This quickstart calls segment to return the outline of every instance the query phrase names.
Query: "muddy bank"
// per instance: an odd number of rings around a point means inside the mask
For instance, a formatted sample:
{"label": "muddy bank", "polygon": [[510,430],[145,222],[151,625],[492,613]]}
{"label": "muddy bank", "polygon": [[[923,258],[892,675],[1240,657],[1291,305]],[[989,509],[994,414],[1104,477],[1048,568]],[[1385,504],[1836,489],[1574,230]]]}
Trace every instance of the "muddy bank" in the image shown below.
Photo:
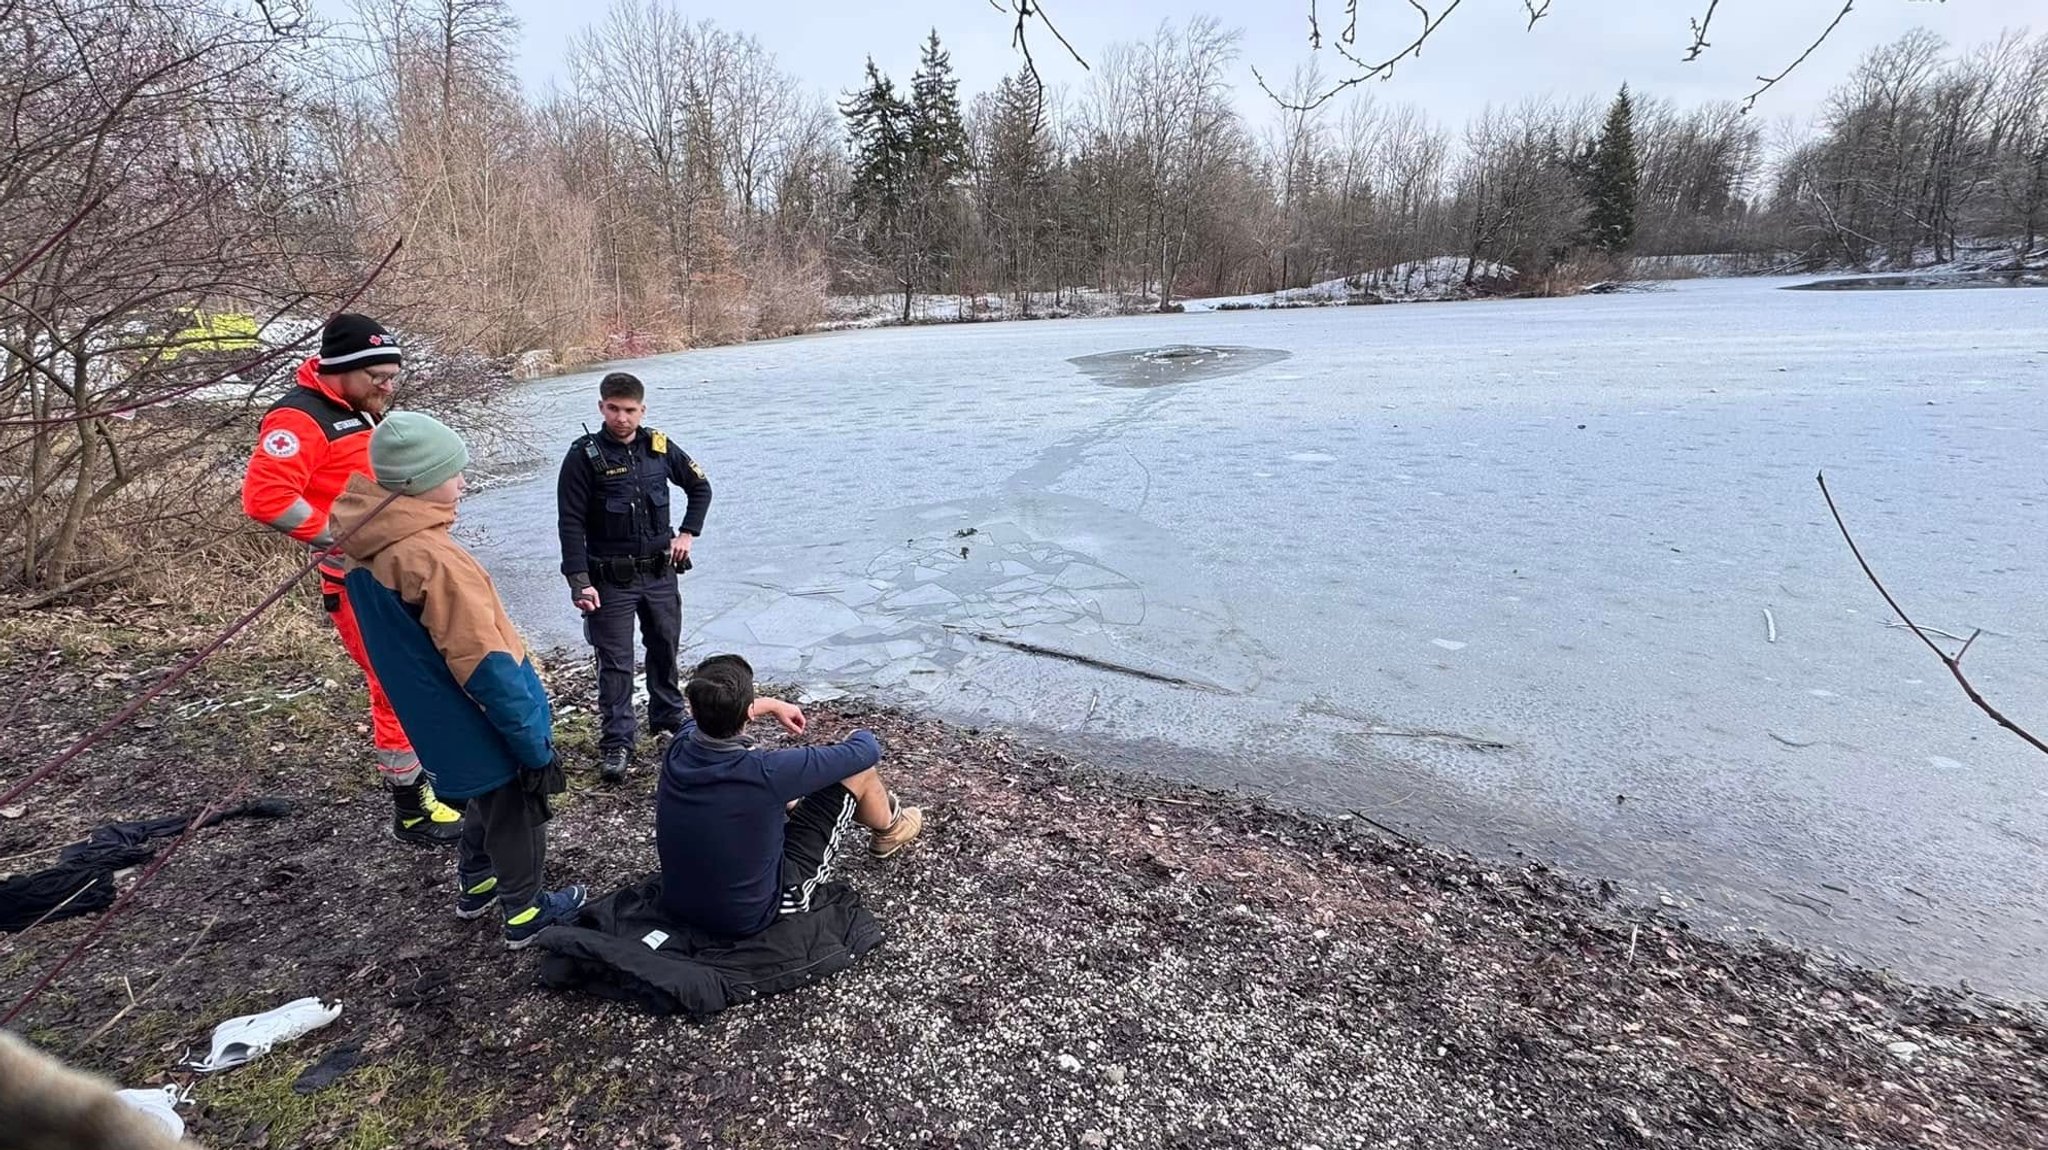
{"label": "muddy bank", "polygon": [[[208,1146],[1360,1146],[2048,1146],[2048,1035],[2038,1014],[1769,949],[1737,950],[1699,937],[1665,913],[1619,905],[1538,865],[1506,871],[1391,838],[1355,821],[1313,821],[1208,792],[1112,777],[1002,738],[845,702],[810,709],[819,738],[867,724],[885,739],[896,785],[933,811],[927,838],[901,860],[855,863],[851,877],[890,933],[884,948],[836,981],[696,1025],[537,990],[531,956],[507,954],[488,927],[452,918],[447,860],[382,840],[383,801],[366,787],[357,691],[323,685],[324,674],[226,662],[152,709],[153,721],[32,795],[21,817],[0,822],[0,857],[60,845],[104,815],[159,815],[244,784],[297,799],[299,813],[277,824],[228,824],[195,837],[90,952],[17,1025],[42,1046],[129,1085],[198,1080],[191,1130]],[[0,700],[22,699],[0,767],[16,778],[167,659],[117,643],[41,656],[10,643]],[[612,790],[579,773],[552,832],[554,876],[608,887],[653,866],[650,770]],[[343,999],[340,1022],[247,1068],[201,1081],[173,1067],[222,1018],[308,993]],[[14,1000],[90,927],[90,918],[0,939],[0,999]],[[590,684],[578,663],[557,659],[552,675],[566,748],[587,751]],[[322,1094],[292,1094],[298,1071],[343,1044],[362,1047],[363,1065]]]}

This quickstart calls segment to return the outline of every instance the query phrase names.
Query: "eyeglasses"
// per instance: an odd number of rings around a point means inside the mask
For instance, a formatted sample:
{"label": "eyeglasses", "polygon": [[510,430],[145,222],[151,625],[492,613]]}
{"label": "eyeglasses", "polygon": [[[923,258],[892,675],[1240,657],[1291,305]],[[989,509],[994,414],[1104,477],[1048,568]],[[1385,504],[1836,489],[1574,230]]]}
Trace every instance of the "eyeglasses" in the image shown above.
{"label": "eyeglasses", "polygon": [[401,375],[401,371],[394,370],[386,372],[367,371],[366,375],[374,385],[380,387],[393,386]]}

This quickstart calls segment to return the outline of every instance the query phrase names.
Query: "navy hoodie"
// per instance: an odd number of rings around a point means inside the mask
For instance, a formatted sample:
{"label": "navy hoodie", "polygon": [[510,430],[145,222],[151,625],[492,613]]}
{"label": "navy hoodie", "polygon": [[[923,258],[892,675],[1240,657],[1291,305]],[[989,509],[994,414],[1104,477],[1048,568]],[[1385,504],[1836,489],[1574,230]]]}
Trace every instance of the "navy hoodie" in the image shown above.
{"label": "navy hoodie", "polygon": [[781,868],[787,818],[785,804],[877,765],[882,747],[872,732],[857,729],[844,743],[762,751],[744,739],[715,739],[687,721],[667,749],[657,793],[656,833],[663,880],[663,911],[681,923],[724,936],[743,937],[760,932],[775,921],[782,893]]}

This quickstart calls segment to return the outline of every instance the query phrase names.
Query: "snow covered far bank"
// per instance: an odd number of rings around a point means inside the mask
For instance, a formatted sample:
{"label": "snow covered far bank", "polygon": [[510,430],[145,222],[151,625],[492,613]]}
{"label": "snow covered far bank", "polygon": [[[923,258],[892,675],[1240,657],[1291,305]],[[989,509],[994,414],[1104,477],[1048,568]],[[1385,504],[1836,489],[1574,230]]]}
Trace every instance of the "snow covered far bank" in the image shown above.
{"label": "snow covered far bank", "polygon": [[1193,313],[1223,311],[1404,302],[1435,302],[1506,294],[1516,271],[1507,265],[1489,261],[1471,261],[1465,257],[1445,255],[1324,281],[1305,287],[1241,295],[1180,300],[1183,310]]}
{"label": "snow covered far bank", "polygon": [[[923,293],[912,296],[908,324],[975,322],[1143,314],[1157,310],[1157,297],[1148,293],[1111,292],[1093,288],[1067,288],[1056,292],[1044,291],[1032,292],[1022,299],[1012,295]],[[882,294],[834,295],[826,299],[826,319],[810,328],[814,333],[904,325],[904,298],[900,293]]]}

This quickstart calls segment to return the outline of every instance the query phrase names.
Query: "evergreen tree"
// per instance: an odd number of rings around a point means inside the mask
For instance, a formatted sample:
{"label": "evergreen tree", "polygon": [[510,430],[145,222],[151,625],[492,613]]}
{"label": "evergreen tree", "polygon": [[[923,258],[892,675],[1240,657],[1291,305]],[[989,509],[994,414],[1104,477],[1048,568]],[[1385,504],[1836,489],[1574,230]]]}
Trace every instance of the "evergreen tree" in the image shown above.
{"label": "evergreen tree", "polygon": [[895,91],[893,84],[869,58],[866,67],[866,85],[858,92],[850,94],[839,110],[846,121],[852,154],[852,202],[856,211],[891,227],[905,200],[910,158],[908,134],[911,120],[910,109]]}
{"label": "evergreen tree", "polygon": [[1611,105],[1603,129],[1590,148],[1584,168],[1584,187],[1588,203],[1587,240],[1594,248],[1611,253],[1627,252],[1634,246],[1640,173],[1634,130],[1634,104],[1625,84]]}
{"label": "evergreen tree", "polygon": [[915,290],[943,286],[945,275],[961,248],[965,230],[964,191],[958,184],[970,166],[968,143],[949,54],[944,51],[934,30],[926,40],[907,102],[903,139],[906,156],[902,228],[903,248],[904,315],[908,318]]}
{"label": "evergreen tree", "polygon": [[958,80],[953,73],[949,53],[942,49],[935,28],[924,45],[919,67],[913,78],[909,110],[908,149],[921,176],[934,186],[945,186],[969,166],[968,142],[958,95]]}
{"label": "evergreen tree", "polygon": [[929,216],[926,168],[912,141],[919,135],[920,118],[914,98],[906,102],[870,58],[866,65],[867,82],[861,91],[850,96],[840,109],[847,122],[852,153],[851,205],[867,225],[864,229],[870,251],[898,265],[904,323],[910,320],[914,295],[922,277],[919,270],[932,246],[925,238]]}

